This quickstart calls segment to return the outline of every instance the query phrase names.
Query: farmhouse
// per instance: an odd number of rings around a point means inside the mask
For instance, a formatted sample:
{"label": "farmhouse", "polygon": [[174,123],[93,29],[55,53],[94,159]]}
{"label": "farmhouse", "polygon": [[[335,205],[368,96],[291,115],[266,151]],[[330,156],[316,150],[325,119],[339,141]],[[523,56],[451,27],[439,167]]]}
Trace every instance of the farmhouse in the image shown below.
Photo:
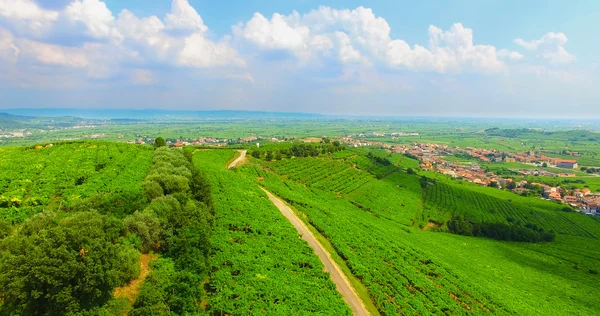
{"label": "farmhouse", "polygon": [[576,160],[557,160],[556,162],[556,166],[560,168],[573,169],[577,168],[578,166],[578,164]]}

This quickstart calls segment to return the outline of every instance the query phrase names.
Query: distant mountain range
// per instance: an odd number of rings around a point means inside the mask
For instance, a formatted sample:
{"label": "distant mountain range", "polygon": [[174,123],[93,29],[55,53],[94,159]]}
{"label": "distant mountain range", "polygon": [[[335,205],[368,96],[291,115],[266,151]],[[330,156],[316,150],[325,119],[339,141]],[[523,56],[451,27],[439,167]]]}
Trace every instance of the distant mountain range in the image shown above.
{"label": "distant mountain range", "polygon": [[315,118],[324,117],[323,115],[310,113],[278,112],[246,111],[234,111],[226,110],[204,111],[174,110],[144,109],[139,110],[133,109],[73,109],[51,108],[37,109],[27,108],[21,109],[0,109],[0,118],[4,117],[10,119],[9,115],[36,117],[76,117],[90,119],[241,119],[282,118],[294,118],[298,119],[305,118]]}

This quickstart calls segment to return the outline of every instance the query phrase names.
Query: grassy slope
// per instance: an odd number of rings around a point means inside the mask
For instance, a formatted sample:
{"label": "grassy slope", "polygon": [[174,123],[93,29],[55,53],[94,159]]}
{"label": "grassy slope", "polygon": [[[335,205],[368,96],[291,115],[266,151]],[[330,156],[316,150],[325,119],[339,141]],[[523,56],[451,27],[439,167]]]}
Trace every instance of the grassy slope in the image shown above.
{"label": "grassy slope", "polygon": [[212,241],[214,252],[211,258],[212,272],[209,286],[210,310],[215,313],[224,313],[240,315],[260,313],[264,312],[268,315],[282,315],[305,314],[315,310],[323,314],[347,315],[351,314],[329,277],[323,270],[322,264],[308,245],[298,237],[297,233],[291,225],[267,198],[257,185],[247,178],[246,174],[226,170],[225,166],[235,152],[227,150],[197,151],[194,156],[195,164],[208,176],[212,186],[215,207],[214,230]]}
{"label": "grassy slope", "polygon": [[[378,275],[371,272],[403,274],[396,269],[399,265],[412,266],[417,270],[425,267],[414,259],[424,258],[435,263],[449,285],[443,289],[461,288],[465,293],[464,301],[471,301],[476,310],[480,303],[497,313],[508,312],[520,314],[553,314],[559,311],[566,313],[595,314],[595,307],[600,301],[593,293],[599,277],[588,272],[600,263],[600,247],[597,239],[564,235],[559,235],[554,243],[534,244],[503,242],[409,229],[395,220],[394,215],[386,217],[384,212],[370,212],[349,203],[334,194],[323,192],[303,182],[280,177],[265,171],[245,167],[251,173],[257,172],[266,178],[264,184],[271,190],[285,198],[307,215],[310,221],[323,235],[327,236],[356,276],[362,279],[381,311],[392,311],[397,304],[407,310],[424,308],[429,312],[441,311],[441,307],[456,308],[446,295],[441,295],[417,273],[403,273],[409,285],[423,282],[425,290],[423,296],[411,292],[409,287],[409,295],[396,288],[403,281],[388,275],[388,283],[399,282],[394,286],[386,287]],[[342,197],[353,199],[360,197],[365,200],[374,195],[366,205],[375,205],[389,192],[382,192],[383,186],[375,188],[372,181],[359,189]],[[598,222],[577,214],[563,213],[567,221],[594,235],[598,234],[600,226]],[[407,191],[402,194],[407,202],[419,195],[409,195],[416,184],[406,179],[386,179],[378,182],[389,182],[404,185],[395,189]],[[408,305],[383,299],[394,294],[403,296]],[[493,197],[505,201],[514,194],[502,192]],[[534,199],[526,199],[538,207],[553,206]],[[488,189],[474,189],[475,194],[489,194]],[[413,202],[409,207],[415,213],[418,209],[418,203]],[[266,164],[270,168],[278,163]],[[438,305],[433,305],[435,300],[440,300]],[[382,200],[388,205],[393,202]]]}

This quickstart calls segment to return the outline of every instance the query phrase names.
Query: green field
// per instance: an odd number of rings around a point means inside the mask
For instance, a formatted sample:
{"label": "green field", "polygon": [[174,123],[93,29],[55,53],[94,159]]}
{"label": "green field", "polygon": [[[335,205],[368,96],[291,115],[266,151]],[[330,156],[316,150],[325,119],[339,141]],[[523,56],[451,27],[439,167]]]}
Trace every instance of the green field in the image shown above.
{"label": "green field", "polygon": [[194,153],[194,160],[199,169],[207,175],[214,189],[213,194],[215,205],[214,230],[212,239],[213,253],[210,259],[212,272],[209,284],[209,310],[217,315],[226,314],[240,315],[265,313],[269,315],[288,315],[309,313],[314,310],[323,315],[350,315],[350,311],[341,298],[328,274],[324,273],[322,264],[305,242],[297,237],[298,233],[268,199],[255,183],[253,178],[244,173],[226,170],[227,162],[231,160],[236,152],[231,150],[201,150]]}
{"label": "green field", "polygon": [[[51,210],[66,209],[92,196],[101,199],[112,199],[114,213],[118,209],[121,214],[140,207],[143,202],[143,190],[140,185],[150,164],[152,151],[150,147],[125,144],[101,142],[75,142],[71,143],[59,143],[47,148],[35,149],[31,147],[14,147],[0,148],[0,218],[20,221],[43,210]],[[117,200],[128,201],[128,205],[118,205]]]}
{"label": "green field", "polygon": [[[290,204],[345,272],[372,313],[384,315],[441,314],[597,314],[600,253],[600,219],[579,214],[560,204],[455,180],[440,174],[419,169],[417,160],[375,148],[348,148],[330,144],[271,143],[249,149],[246,163],[230,171],[225,167],[239,155],[236,150],[199,148],[174,149],[95,141],[78,141],[38,147],[0,147],[0,186],[1,190],[0,255],[0,314],[27,314],[45,305],[45,314],[79,313],[145,315],[149,314],[194,315],[298,314],[351,315],[350,310],[311,248],[261,190],[261,185]],[[474,225],[492,225],[551,234],[553,241],[518,242],[452,234],[450,223],[458,218]],[[88,294],[78,274],[97,283],[99,291]],[[63,291],[63,295],[24,299],[32,292]],[[65,278],[39,273],[57,268]],[[592,188],[594,176],[567,179],[587,179]],[[589,183],[572,182],[579,187]],[[550,178],[560,182],[568,178]]]}
{"label": "green field", "polygon": [[[383,314],[462,314],[467,312],[505,314],[537,314],[572,313],[593,315],[598,301],[593,294],[599,279],[597,273],[600,225],[598,221],[579,214],[562,212],[559,205],[494,189],[440,182],[428,186],[424,195],[418,177],[397,171],[377,180],[381,170],[368,161],[354,155],[339,154],[334,158],[296,158],[272,162],[260,161],[260,166],[244,165],[245,172],[255,177],[261,176],[266,180],[257,182],[285,199],[305,216],[306,221],[327,238],[354,276],[364,284],[377,308]],[[432,231],[443,227],[425,225],[430,221],[443,223],[451,217],[454,211],[483,221],[516,221],[531,222],[558,233],[554,242],[536,244],[498,241],[482,238],[467,237]]]}

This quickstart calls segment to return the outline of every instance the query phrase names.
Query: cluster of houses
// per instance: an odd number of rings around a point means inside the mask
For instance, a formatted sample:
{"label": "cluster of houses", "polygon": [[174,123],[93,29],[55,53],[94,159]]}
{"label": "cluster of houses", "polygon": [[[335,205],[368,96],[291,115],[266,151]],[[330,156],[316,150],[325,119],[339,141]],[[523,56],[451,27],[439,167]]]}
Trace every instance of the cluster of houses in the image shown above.
{"label": "cluster of houses", "polygon": [[[167,145],[171,147],[182,147],[192,145],[206,145],[221,146],[226,145],[230,141],[226,139],[213,138],[207,137],[200,137],[198,138],[193,138],[171,139],[166,139]],[[134,140],[129,140],[128,143],[143,144],[148,144],[152,145],[154,142],[154,138],[146,136],[141,135],[137,135]]]}
{"label": "cluster of houses", "polygon": [[16,131],[8,132],[0,134],[0,138],[16,138],[28,136],[32,134],[30,131],[26,131],[20,130],[22,131]]}
{"label": "cluster of houses", "polygon": [[[456,163],[443,158],[447,156],[465,154],[485,162],[489,161],[500,162],[512,162],[519,161],[525,163],[537,162],[541,161],[557,167],[571,169],[577,167],[577,161],[565,160],[533,155],[524,156],[516,154],[499,152],[485,149],[471,148],[462,149],[441,144],[419,143],[414,143],[410,145],[393,146],[389,150],[393,152],[415,156],[420,162],[420,168],[444,174],[454,178],[478,184],[484,186],[493,186],[501,189],[506,188],[518,194],[527,194],[527,191],[534,190],[543,191],[542,197],[549,200],[560,201],[570,205],[585,213],[592,214],[600,214],[600,195],[591,193],[588,188],[572,190],[559,187],[554,187],[541,183],[529,183],[524,180],[516,181],[510,178],[503,178],[494,173],[480,168],[479,164],[474,162],[466,163]],[[544,170],[537,170],[523,169],[516,171],[523,176],[533,175],[558,176],[576,176],[572,173],[556,173]]]}
{"label": "cluster of houses", "polygon": [[484,162],[517,162],[541,165],[545,163],[548,167],[553,167],[569,169],[574,169],[578,168],[577,160],[554,158],[539,154],[532,151],[528,151],[520,153],[512,153],[486,149],[467,147],[464,152],[477,159]]}

